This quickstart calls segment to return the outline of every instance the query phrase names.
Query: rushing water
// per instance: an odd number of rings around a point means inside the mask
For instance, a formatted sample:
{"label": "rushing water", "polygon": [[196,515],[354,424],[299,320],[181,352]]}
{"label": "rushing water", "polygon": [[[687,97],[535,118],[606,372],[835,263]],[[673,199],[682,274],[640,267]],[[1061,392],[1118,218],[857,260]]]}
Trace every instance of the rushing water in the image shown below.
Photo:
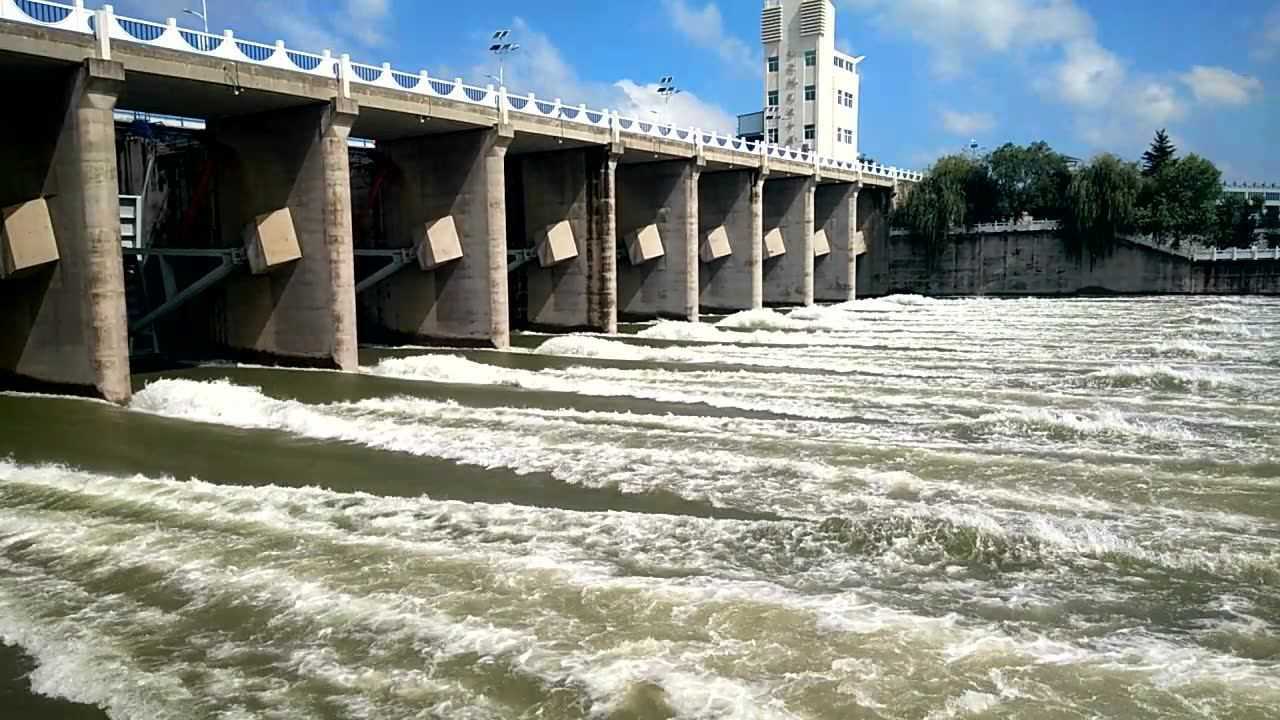
{"label": "rushing water", "polygon": [[144,378],[128,410],[82,400],[0,395],[0,639],[30,656],[34,692],[103,707],[111,718],[959,718],[1280,718],[1280,301],[1259,299],[931,300],[907,296],[789,312],[744,312],[713,324],[655,323],[626,338],[525,335],[514,352],[366,351],[361,374],[216,367]]}

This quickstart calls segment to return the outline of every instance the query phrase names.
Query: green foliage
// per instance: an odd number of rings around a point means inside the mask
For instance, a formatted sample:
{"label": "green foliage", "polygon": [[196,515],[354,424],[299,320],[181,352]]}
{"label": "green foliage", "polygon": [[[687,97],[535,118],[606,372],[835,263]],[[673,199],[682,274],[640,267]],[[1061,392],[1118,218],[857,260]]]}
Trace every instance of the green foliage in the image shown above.
{"label": "green foliage", "polygon": [[1017,219],[1025,213],[1040,219],[1060,219],[1063,213],[1066,191],[1071,179],[1071,173],[1066,157],[1056,152],[1045,142],[1039,141],[1025,147],[1007,143],[989,154],[986,161],[997,199],[993,215],[999,218]]}
{"label": "green foliage", "polygon": [[1138,226],[1142,232],[1151,234],[1158,240],[1172,237],[1175,245],[1184,238],[1214,236],[1219,220],[1217,206],[1222,194],[1220,172],[1210,161],[1193,154],[1180,159],[1171,160],[1162,164],[1154,175],[1145,177],[1139,201]]}
{"label": "green foliage", "polygon": [[[894,221],[936,250],[952,229],[1000,220],[1017,220],[1023,216],[1060,221],[1064,235],[1073,240],[1078,250],[1094,255],[1107,253],[1120,235],[1139,230],[1176,245],[1184,238],[1201,237],[1223,242],[1241,231],[1234,208],[1221,208],[1221,174],[1211,162],[1194,154],[1179,159],[1166,131],[1160,130],[1143,158],[1143,168],[1106,154],[1073,171],[1073,161],[1040,141],[1023,147],[1009,142],[980,159],[960,154],[940,158],[895,214]],[[1280,245],[1280,227],[1275,228],[1274,239]]]}
{"label": "green foliage", "polygon": [[970,225],[994,220],[997,201],[997,190],[984,162],[966,155],[956,155],[941,157],[930,171],[942,180],[948,188],[958,188],[961,195],[960,201],[964,208],[964,215],[958,225]]}
{"label": "green foliage", "polygon": [[1255,231],[1259,224],[1259,218],[1263,210],[1261,201],[1248,202],[1239,194],[1232,193],[1226,195],[1216,207],[1216,217],[1214,243],[1218,249],[1247,248],[1253,243]]}
{"label": "green foliage", "polygon": [[1176,149],[1170,140],[1165,129],[1160,129],[1156,133],[1150,148],[1142,155],[1143,169],[1143,175],[1147,177],[1153,177],[1168,163],[1174,160],[1176,155]]}
{"label": "green foliage", "polygon": [[971,161],[963,156],[947,156],[939,160],[922,181],[915,186],[897,212],[895,219],[896,223],[907,228],[915,238],[926,243],[931,251],[937,248],[946,238],[951,228],[965,225],[967,210],[965,188],[966,182],[972,172]]}
{"label": "green foliage", "polygon": [[1137,166],[1105,153],[1076,172],[1068,186],[1063,226],[1064,234],[1079,252],[1094,256],[1107,255],[1121,235],[1132,230],[1142,179]]}

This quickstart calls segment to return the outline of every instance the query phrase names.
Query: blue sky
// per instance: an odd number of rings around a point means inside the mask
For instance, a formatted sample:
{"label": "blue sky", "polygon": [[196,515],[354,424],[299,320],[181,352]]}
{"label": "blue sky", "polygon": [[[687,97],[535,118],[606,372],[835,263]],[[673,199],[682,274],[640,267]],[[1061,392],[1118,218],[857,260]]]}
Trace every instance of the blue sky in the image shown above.
{"label": "blue sky", "polygon": [[[1239,0],[1229,3],[1177,0],[1157,4],[1130,0],[837,0],[837,39],[843,50],[869,56],[863,65],[861,150],[885,163],[918,168],[977,139],[982,147],[1043,139],[1064,152],[1084,158],[1105,150],[1136,160],[1156,128],[1167,127],[1181,151],[1202,153],[1218,164],[1227,179],[1280,182],[1280,0]],[[437,0],[208,0],[214,32],[229,27],[248,39],[281,40],[298,49],[350,52],[356,60],[484,82],[497,69],[484,50],[488,36],[495,28],[510,27],[523,48],[507,66],[508,85],[515,90],[643,115],[661,110],[671,120],[706,128],[731,129],[735,114],[757,110],[762,103],[758,0],[614,2],[568,0],[455,2]],[[146,18],[167,18],[197,0],[116,0],[116,12]],[[663,109],[652,84],[663,74],[673,74],[684,92]]]}

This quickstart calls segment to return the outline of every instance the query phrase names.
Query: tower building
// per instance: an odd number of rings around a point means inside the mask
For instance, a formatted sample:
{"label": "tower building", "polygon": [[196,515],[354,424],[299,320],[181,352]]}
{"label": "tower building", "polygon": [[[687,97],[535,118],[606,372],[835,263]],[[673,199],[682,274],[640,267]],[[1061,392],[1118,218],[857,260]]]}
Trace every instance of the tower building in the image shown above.
{"label": "tower building", "polygon": [[851,56],[838,51],[835,46],[835,8],[833,0],[765,0],[761,25],[765,62],[763,134],[769,142],[815,151],[822,156],[852,163],[858,159],[860,89],[859,64],[865,58]]}

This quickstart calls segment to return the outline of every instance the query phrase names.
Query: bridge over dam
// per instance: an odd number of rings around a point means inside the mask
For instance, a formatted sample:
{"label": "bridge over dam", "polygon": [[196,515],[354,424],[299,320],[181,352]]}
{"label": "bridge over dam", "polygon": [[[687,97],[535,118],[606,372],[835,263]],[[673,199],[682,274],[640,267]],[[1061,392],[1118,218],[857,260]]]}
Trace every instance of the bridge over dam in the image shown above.
{"label": "bridge over dam", "polygon": [[927,246],[900,229],[889,232],[877,227],[870,232],[866,260],[857,266],[857,285],[862,295],[916,293],[937,296],[1055,296],[1093,293],[1138,294],[1280,295],[1280,249],[1237,249],[1181,252],[1140,237],[1120,239],[1109,254],[1098,256],[1082,255],[1060,236],[1058,224],[1047,220],[1027,223],[1000,223],[955,230],[943,245],[931,254]]}
{"label": "bridge over dam", "polygon": [[[35,0],[0,0],[0,67],[20,108],[5,112],[0,140],[0,206],[5,210],[0,270],[0,373],[120,401],[128,398],[131,349],[163,344],[189,353],[266,359],[281,363],[354,370],[360,337],[506,347],[512,326],[615,332],[619,317],[696,319],[703,310],[726,311],[851,299],[866,227],[879,228],[896,187],[919,180],[919,173],[867,163],[838,162],[815,154],[696,129],[649,123],[610,112],[357,62],[344,55],[316,54],[179,28],[174,20],[159,23],[116,16],[112,10]],[[200,130],[165,130],[181,140],[162,158],[139,150],[117,110],[200,119]],[[137,293],[139,283],[162,291]]]}

